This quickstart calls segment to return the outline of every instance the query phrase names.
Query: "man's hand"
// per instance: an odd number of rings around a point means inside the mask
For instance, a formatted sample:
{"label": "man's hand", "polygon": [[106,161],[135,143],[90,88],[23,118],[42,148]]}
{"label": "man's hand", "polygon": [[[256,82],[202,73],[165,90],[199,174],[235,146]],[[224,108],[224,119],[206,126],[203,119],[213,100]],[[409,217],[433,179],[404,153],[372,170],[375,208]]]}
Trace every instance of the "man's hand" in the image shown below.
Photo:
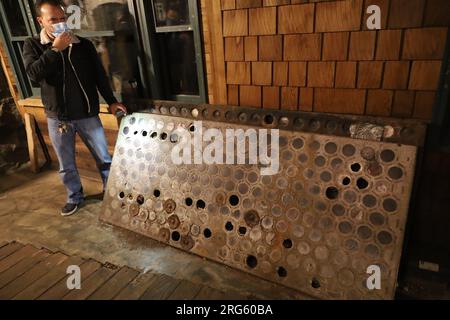
{"label": "man's hand", "polygon": [[72,42],[72,37],[69,33],[65,32],[56,37],[53,43],[53,47],[61,51],[65,50]]}
{"label": "man's hand", "polygon": [[114,115],[120,110],[124,112],[125,113],[127,113],[127,110],[124,104],[120,103],[115,103],[109,106],[109,112]]}

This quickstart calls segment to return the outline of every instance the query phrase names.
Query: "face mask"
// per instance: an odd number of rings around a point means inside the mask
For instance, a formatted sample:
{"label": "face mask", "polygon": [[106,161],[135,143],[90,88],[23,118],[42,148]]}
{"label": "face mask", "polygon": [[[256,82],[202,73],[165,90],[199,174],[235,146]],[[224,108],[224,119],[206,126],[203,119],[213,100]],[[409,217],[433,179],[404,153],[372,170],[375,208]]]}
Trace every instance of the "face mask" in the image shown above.
{"label": "face mask", "polygon": [[56,37],[65,32],[69,32],[70,30],[68,27],[66,22],[60,22],[62,23],[53,24],[52,26],[54,30],[52,33],[53,36]]}

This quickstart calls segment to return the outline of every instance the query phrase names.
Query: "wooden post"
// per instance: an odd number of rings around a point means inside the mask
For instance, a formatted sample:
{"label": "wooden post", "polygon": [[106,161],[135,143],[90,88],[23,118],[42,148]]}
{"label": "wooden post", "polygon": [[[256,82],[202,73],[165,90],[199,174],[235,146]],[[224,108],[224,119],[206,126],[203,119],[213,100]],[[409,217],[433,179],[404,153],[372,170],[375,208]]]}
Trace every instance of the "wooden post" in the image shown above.
{"label": "wooden post", "polygon": [[35,138],[35,121],[34,116],[28,113],[25,113],[24,116],[25,125],[27,137],[29,154],[32,172],[35,173],[39,172],[39,166],[38,151],[36,147]]}

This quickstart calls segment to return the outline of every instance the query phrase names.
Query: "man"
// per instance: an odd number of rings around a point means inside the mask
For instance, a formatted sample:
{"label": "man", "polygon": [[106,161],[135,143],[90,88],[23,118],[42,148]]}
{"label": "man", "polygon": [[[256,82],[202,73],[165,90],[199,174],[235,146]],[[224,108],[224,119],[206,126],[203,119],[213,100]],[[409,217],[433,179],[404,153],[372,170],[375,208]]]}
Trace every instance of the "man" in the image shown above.
{"label": "man", "polygon": [[[68,32],[64,23],[66,19],[64,8],[61,2],[57,0],[37,0],[36,5],[37,19],[42,28],[40,35],[26,40],[23,49],[23,54],[26,71],[33,84],[40,86],[42,99],[47,117],[49,135],[59,161],[61,178],[67,190],[68,198],[66,205],[61,209],[61,215],[68,216],[75,213],[84,200],[83,190],[75,160],[75,137],[77,133],[89,149],[95,159],[102,178],[104,191],[106,186],[112,160],[108,150],[104,131],[99,116],[99,103],[98,90],[109,105],[109,112],[115,115],[119,111],[127,112],[126,107],[115,99],[108,79],[92,42]],[[61,28],[66,31],[60,34],[56,32]]]}

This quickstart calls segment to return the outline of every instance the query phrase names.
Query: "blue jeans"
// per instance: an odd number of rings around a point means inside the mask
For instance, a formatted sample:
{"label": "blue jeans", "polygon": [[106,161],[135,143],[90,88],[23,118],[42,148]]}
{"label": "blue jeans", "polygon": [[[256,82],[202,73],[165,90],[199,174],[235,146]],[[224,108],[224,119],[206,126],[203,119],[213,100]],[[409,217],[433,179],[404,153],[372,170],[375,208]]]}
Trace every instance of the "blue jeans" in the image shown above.
{"label": "blue jeans", "polygon": [[60,176],[67,190],[68,196],[67,203],[78,204],[84,201],[84,197],[83,190],[75,159],[75,139],[77,133],[88,148],[96,161],[96,164],[101,176],[103,183],[103,190],[105,190],[112,160],[111,156],[108,151],[107,142],[102,124],[100,118],[98,116],[79,120],[66,121],[66,132],[62,133],[59,130],[60,121],[56,119],[47,118],[49,134],[52,143],[58,158],[60,169]]}

